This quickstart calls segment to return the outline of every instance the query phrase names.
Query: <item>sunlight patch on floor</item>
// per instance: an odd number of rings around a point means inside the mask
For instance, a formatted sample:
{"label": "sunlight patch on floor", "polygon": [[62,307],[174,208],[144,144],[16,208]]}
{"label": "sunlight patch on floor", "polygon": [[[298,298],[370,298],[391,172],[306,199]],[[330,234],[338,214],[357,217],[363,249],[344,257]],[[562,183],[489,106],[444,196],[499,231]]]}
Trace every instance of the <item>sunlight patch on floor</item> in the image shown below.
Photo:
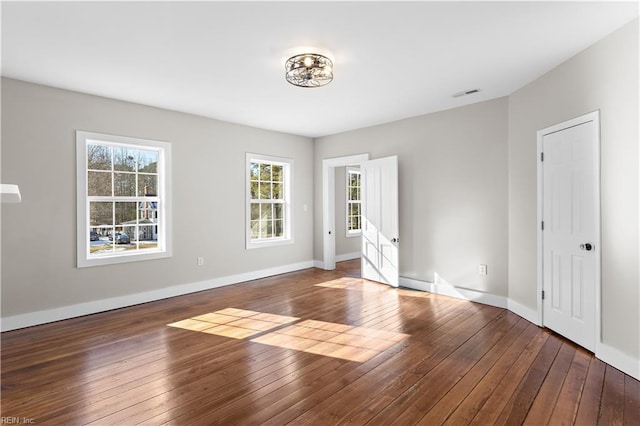
{"label": "sunlight patch on floor", "polygon": [[241,339],[247,338],[298,320],[299,318],[252,311],[233,308],[227,308],[215,312],[203,314],[199,316],[168,324],[168,326],[206,333],[226,337]]}
{"label": "sunlight patch on floor", "polygon": [[362,327],[355,327],[342,324],[311,320],[305,320],[300,322],[255,338],[250,341],[254,342],[303,351],[304,352],[359,362],[364,362],[384,351],[395,344],[409,337],[407,334],[386,331]]}
{"label": "sunlight patch on floor", "polygon": [[387,285],[360,278],[355,278],[345,277],[317,284],[315,286],[320,287],[358,291],[368,293],[392,292],[398,295],[417,298],[431,298],[431,293],[401,288],[394,288]]}
{"label": "sunlight patch on floor", "polygon": [[257,343],[358,362],[364,362],[379,354],[399,342],[410,336],[406,334],[309,319],[300,321],[300,318],[231,308],[221,310],[168,324],[171,327],[238,339],[245,339],[261,334],[249,341]]}

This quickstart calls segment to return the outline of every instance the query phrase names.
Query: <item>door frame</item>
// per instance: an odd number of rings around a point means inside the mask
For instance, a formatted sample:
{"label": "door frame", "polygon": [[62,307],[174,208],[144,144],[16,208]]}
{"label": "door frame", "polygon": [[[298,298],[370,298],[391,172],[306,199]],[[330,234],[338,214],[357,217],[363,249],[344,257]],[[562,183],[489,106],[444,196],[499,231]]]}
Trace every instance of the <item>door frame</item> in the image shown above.
{"label": "door frame", "polygon": [[[358,166],[362,163],[369,160],[369,153],[348,156],[324,159],[322,163],[322,205],[323,211],[322,215],[323,221],[323,261],[322,268],[326,270],[333,270],[336,268],[335,263],[335,231],[335,168],[345,166]],[[332,234],[328,234],[331,230]]]}
{"label": "door frame", "polygon": [[598,139],[594,157],[595,178],[594,187],[596,204],[595,213],[595,234],[593,239],[594,243],[598,248],[595,252],[595,328],[595,353],[598,353],[602,341],[601,334],[601,218],[601,195],[600,150],[601,146],[600,123],[600,111],[597,110],[537,131],[537,252],[537,298],[538,325],[544,327],[544,317],[542,296],[543,286],[543,232],[542,228],[544,195],[543,190],[543,162],[541,158],[543,150],[543,136],[593,121],[597,128]]}

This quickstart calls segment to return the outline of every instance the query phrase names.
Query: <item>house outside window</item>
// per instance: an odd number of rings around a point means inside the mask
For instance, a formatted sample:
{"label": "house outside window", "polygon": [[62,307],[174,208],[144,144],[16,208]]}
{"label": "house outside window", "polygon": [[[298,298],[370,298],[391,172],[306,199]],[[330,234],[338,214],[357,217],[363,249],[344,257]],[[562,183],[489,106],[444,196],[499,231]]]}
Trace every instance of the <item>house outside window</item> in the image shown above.
{"label": "house outside window", "polygon": [[246,233],[246,249],[285,244],[293,243],[292,228],[291,201],[291,180],[293,164],[292,159],[247,153],[246,158],[246,192],[247,196],[246,209],[247,224]]}
{"label": "house outside window", "polygon": [[346,237],[352,237],[361,235],[361,173],[358,168],[348,167],[346,169]]}
{"label": "house outside window", "polygon": [[94,266],[166,257],[171,256],[170,211],[170,165],[171,147],[169,143],[157,141],[79,131],[76,134],[77,151],[78,267]]}

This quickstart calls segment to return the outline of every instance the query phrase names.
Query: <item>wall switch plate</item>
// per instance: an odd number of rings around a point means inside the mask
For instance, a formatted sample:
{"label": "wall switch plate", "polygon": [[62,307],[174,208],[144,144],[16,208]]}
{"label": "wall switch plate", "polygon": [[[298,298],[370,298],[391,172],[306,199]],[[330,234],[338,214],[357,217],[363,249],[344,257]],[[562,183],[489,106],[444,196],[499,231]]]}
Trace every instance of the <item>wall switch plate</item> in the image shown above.
{"label": "wall switch plate", "polygon": [[204,264],[204,257],[197,257],[197,266],[203,266]]}
{"label": "wall switch plate", "polygon": [[487,265],[483,264],[480,264],[478,270],[478,274],[483,275],[487,275]]}

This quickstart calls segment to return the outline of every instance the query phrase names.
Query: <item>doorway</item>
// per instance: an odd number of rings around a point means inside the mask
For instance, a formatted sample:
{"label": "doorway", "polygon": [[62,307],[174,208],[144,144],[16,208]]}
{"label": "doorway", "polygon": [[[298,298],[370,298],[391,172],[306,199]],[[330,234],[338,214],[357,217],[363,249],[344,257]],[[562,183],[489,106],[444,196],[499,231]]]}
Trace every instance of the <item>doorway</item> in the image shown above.
{"label": "doorway", "polygon": [[369,154],[360,154],[356,155],[333,158],[323,160],[322,169],[322,200],[323,212],[322,216],[323,220],[323,260],[322,267],[326,270],[334,270],[336,265],[335,216],[335,170],[337,167],[352,166],[359,166],[369,159]]}

